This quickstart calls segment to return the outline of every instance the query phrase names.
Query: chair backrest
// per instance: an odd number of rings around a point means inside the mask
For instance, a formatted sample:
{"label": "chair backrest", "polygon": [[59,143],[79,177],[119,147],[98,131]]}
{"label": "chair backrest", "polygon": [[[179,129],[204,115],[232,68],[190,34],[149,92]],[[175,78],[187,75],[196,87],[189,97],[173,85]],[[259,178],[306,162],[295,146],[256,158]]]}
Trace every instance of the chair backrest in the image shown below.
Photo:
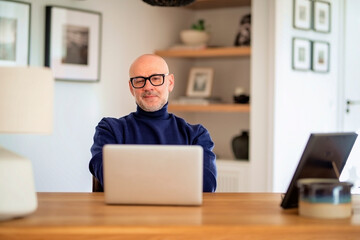
{"label": "chair backrest", "polygon": [[92,192],[104,192],[103,188],[101,184],[96,177],[93,176],[92,179]]}

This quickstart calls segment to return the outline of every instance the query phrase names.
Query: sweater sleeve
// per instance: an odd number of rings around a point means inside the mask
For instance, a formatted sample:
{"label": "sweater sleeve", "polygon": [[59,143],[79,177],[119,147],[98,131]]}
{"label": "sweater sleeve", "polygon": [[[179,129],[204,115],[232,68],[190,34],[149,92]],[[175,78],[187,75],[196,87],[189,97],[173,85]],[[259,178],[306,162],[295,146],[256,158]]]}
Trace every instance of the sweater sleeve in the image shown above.
{"label": "sweater sleeve", "polygon": [[203,192],[215,192],[217,185],[216,177],[217,177],[216,161],[216,157],[213,151],[214,145],[209,133],[202,125],[199,130],[199,134],[195,140],[194,138],[194,145],[201,145],[203,148],[204,152],[203,173]]}
{"label": "sweater sleeve", "polygon": [[94,142],[91,148],[91,151],[92,157],[89,164],[89,169],[92,174],[99,180],[102,186],[104,186],[103,183],[103,146],[106,144],[116,144],[117,142],[116,138],[106,118],[103,118],[99,123],[95,129],[95,133],[93,138]]}

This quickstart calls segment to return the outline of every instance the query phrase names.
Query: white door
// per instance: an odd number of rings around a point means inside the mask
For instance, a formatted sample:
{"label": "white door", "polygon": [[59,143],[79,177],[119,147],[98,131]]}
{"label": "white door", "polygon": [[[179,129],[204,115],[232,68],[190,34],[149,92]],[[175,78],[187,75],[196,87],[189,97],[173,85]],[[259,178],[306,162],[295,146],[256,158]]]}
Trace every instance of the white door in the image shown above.
{"label": "white door", "polygon": [[[355,131],[360,135],[360,13],[360,0],[346,0],[345,5],[345,35],[344,42],[345,40],[344,63],[344,99],[345,108],[344,110],[343,127],[344,131]],[[360,193],[360,136],[358,136],[357,140],[349,157],[340,179],[344,181],[350,181],[354,183],[353,193]]]}

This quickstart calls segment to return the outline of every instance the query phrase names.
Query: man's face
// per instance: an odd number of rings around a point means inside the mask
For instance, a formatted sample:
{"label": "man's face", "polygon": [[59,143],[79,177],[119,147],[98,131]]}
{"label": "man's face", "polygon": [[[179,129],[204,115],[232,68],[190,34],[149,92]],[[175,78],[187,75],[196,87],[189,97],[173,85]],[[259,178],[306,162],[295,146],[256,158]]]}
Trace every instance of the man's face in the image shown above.
{"label": "man's face", "polygon": [[[148,79],[145,85],[143,88],[134,88],[129,81],[129,85],[130,91],[135,98],[136,102],[144,111],[153,112],[159,110],[166,104],[168,100],[169,94],[173,89],[174,85],[174,76],[171,74],[165,76],[164,84],[160,86],[153,86]],[[130,69],[130,77],[148,77],[154,74],[168,74],[168,68],[164,60],[156,56],[146,55],[139,58],[135,61]]]}

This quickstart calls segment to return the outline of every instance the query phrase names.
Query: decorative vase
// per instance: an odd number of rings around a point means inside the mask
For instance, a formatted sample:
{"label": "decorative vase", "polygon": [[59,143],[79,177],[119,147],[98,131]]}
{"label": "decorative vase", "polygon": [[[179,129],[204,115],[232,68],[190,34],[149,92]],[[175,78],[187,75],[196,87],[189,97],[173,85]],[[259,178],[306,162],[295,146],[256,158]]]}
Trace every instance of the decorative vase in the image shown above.
{"label": "decorative vase", "polygon": [[180,37],[182,41],[185,45],[193,46],[206,45],[209,40],[210,37],[208,33],[204,31],[189,29],[188,30],[184,30],[180,32]]}
{"label": "decorative vase", "polygon": [[235,136],[232,141],[232,148],[236,159],[247,160],[248,160],[249,156],[249,138],[248,131],[242,131],[241,135]]}

